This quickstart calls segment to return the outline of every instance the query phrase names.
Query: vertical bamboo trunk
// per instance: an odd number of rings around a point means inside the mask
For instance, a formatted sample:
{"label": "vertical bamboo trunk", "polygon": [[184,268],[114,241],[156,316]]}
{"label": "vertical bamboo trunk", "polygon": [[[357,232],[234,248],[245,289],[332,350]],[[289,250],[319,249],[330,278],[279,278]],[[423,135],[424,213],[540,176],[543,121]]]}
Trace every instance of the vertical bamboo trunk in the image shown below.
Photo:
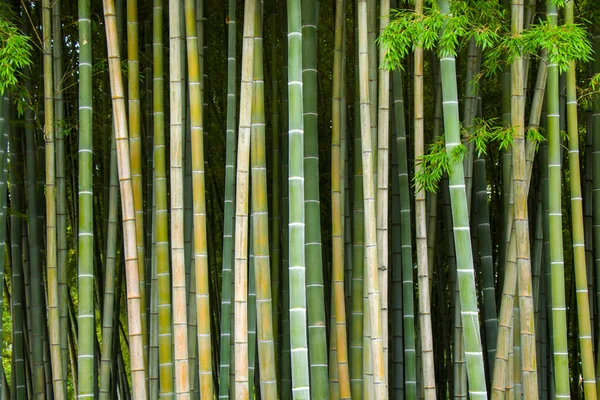
{"label": "vertical bamboo trunk", "polygon": [[229,0],[228,15],[228,49],[227,102],[226,153],[225,188],[224,213],[223,244],[222,288],[221,303],[221,320],[219,386],[219,399],[229,398],[229,381],[231,353],[231,340],[232,330],[230,314],[231,314],[232,289],[233,242],[234,210],[235,185],[234,181],[235,177],[236,101],[236,36],[236,0]]}
{"label": "vertical bamboo trunk", "polygon": [[255,21],[256,0],[246,0],[244,11],[244,25],[242,59],[242,69],[240,99],[240,114],[238,136],[238,147],[235,212],[236,216],[235,227],[234,312],[234,337],[235,399],[240,400],[249,399],[248,342],[248,210],[250,139],[252,102],[252,86]]}
{"label": "vertical bamboo trunk", "polygon": [[[427,241],[427,227],[426,198],[425,189],[417,187],[415,191],[415,200],[417,259],[419,294],[419,314],[422,363],[423,391],[426,399],[436,400],[436,391],[433,352],[433,338],[431,320],[431,314],[429,272]],[[414,47],[414,142],[415,174],[419,174],[422,166],[420,158],[424,155],[425,134],[424,129],[424,100],[423,77],[423,46],[419,43]],[[423,14],[423,0],[416,0],[415,5],[415,12],[418,16]]]}
{"label": "vertical bamboo trunk", "polygon": [[198,335],[198,362],[200,393],[202,399],[213,399],[214,391],[212,367],[212,348],[210,326],[210,306],[208,288],[209,277],[208,272],[205,184],[204,157],[204,142],[202,125],[203,117],[201,103],[201,81],[198,51],[198,40],[195,21],[195,5],[193,0],[186,0],[185,7],[185,29],[187,41],[187,54],[189,81],[190,111],[192,159],[192,173],[193,207],[194,218],[193,223],[194,230],[193,237],[194,260],[196,279],[196,298]]}
{"label": "vertical bamboo trunk", "polygon": [[397,303],[401,302],[403,311],[404,361],[404,393],[408,399],[415,399],[417,395],[416,380],[417,373],[416,364],[414,319],[414,301],[412,244],[409,177],[408,172],[408,153],[405,122],[402,77],[400,72],[395,72],[394,80],[395,114],[397,129],[398,172],[398,177],[400,193],[400,211],[402,272],[401,277],[402,286],[401,297],[398,296]]}
{"label": "vertical bamboo trunk", "polygon": [[106,32],[114,118],[115,138],[117,145],[118,166],[120,185],[123,225],[124,247],[127,286],[129,338],[131,370],[132,392],[135,399],[146,399],[146,371],[144,365],[141,312],[141,307],[139,277],[139,271],[137,263],[135,219],[135,214],[133,204],[133,193],[129,152],[129,142],[126,119],[123,83],[120,66],[120,58],[116,28],[116,21],[114,1],[110,0],[104,0],[103,3]]}
{"label": "vertical bamboo trunk", "polygon": [[[600,174],[596,173],[593,176],[593,203],[594,207],[593,218],[594,258],[594,271],[596,274],[596,296],[597,308],[600,308],[600,208]],[[592,122],[592,149],[593,153],[592,160],[592,169],[596,171],[600,170],[600,99],[596,99],[594,103]],[[596,28],[593,39],[595,53],[594,66],[594,73],[600,73],[600,31]],[[600,390],[600,360],[600,347],[597,347],[596,372],[596,383],[597,391]]]}
{"label": "vertical bamboo trunk", "polygon": [[[552,323],[554,358],[555,373],[554,377],[555,383],[556,396],[565,398],[570,396],[569,387],[568,353],[566,315],[562,226],[561,187],[561,160],[559,90],[558,68],[557,64],[548,64],[548,73],[547,101],[548,115],[548,170],[549,178],[548,182],[550,245],[550,256],[552,284]],[[558,17],[557,6],[551,2],[547,2],[547,15],[551,26],[556,26]]]}
{"label": "vertical bamboo trunk", "polygon": [[[566,74],[568,139],[569,153],[569,176],[571,195],[571,213],[575,283],[577,303],[577,309],[579,341],[581,354],[584,396],[586,400],[597,398],[594,364],[594,350],[592,336],[592,327],[590,319],[590,304],[588,296],[587,268],[586,263],[582,198],[579,155],[579,130],[577,114],[576,77],[576,63],[572,61]],[[573,11],[574,5],[572,0],[568,0],[565,4],[565,24],[573,23]]]}
{"label": "vertical bamboo trunk", "polygon": [[[0,185],[0,257],[3,257],[0,261],[0,310],[4,310],[4,297],[6,256],[7,223],[8,183],[8,147],[9,136],[8,132],[9,116],[9,104],[8,93],[5,91],[3,96],[0,99],[1,104],[0,111],[0,178],[2,182]],[[5,393],[9,393],[5,380],[0,382],[0,389]],[[3,335],[3,327],[0,327],[0,335]],[[0,346],[0,352],[4,351],[4,346]],[[0,370],[4,375],[3,366]],[[0,361],[4,358],[0,354]]]}
{"label": "vertical bamboo trunk", "polygon": [[[456,161],[450,160],[449,184],[452,213],[454,238],[456,250],[457,264],[457,281],[460,297],[460,309],[463,328],[466,361],[470,396],[474,399],[487,399],[487,393],[481,341],[479,330],[479,319],[475,285],[468,213],[462,161]],[[442,80],[444,123],[446,135],[446,147],[449,157],[460,142],[460,132],[457,97],[455,56],[447,51],[440,57]],[[449,1],[441,0],[438,4],[443,15],[449,13]]]}
{"label": "vertical bamboo trunk", "polygon": [[383,359],[383,342],[381,324],[381,311],[379,287],[375,214],[374,165],[372,141],[371,116],[368,80],[369,56],[367,34],[367,0],[359,0],[358,6],[359,40],[359,70],[361,78],[360,87],[360,106],[363,173],[365,217],[365,273],[367,280],[366,290],[368,294],[368,330],[370,337],[370,348],[371,354],[366,356],[371,358],[373,375],[374,395],[376,400],[387,399],[387,389]]}
{"label": "vertical bamboo trunk", "polygon": [[[350,352],[351,393],[353,399],[362,399],[363,383],[363,338],[364,314],[363,299],[364,277],[364,210],[363,187],[363,168],[361,154],[360,113],[355,111],[359,109],[358,100],[360,96],[356,95],[353,141],[353,218],[352,257],[351,293]],[[358,90],[358,80],[356,80],[356,87]]]}
{"label": "vertical bamboo trunk", "polygon": [[[56,146],[57,216],[57,254],[58,274],[60,339],[62,370],[62,376],[66,378],[67,374],[68,351],[67,346],[68,312],[66,307],[67,301],[67,260],[68,256],[67,239],[67,218],[66,214],[67,198],[65,177],[64,110],[63,81],[62,38],[61,1],[56,0],[53,7],[53,63],[56,128]],[[63,379],[63,392],[66,393],[67,379]]]}
{"label": "vertical bamboo trunk", "polygon": [[[46,183],[45,181],[46,197],[46,259],[48,296],[47,300],[50,329],[50,340],[53,383],[54,392],[58,398],[65,397],[62,370],[60,340],[59,309],[57,250],[56,181],[55,129],[54,112],[54,94],[52,48],[52,10],[50,0],[42,1],[43,51],[44,91],[44,131],[46,154],[45,161]],[[91,335],[93,331],[90,325],[80,330],[84,335]],[[6,156],[3,156],[0,166],[4,165]],[[94,374],[89,371],[90,384]],[[86,354],[84,349],[80,355]]]}
{"label": "vertical bamboo trunk", "polygon": [[[117,248],[118,216],[118,199],[119,201],[116,144],[113,136],[111,143],[110,184],[108,210],[108,221],[106,245],[105,278],[103,310],[102,321],[102,345],[100,371],[100,399],[104,400],[108,400],[112,394],[111,387],[111,372],[114,372],[113,348],[115,344],[113,342],[113,337],[117,336],[114,332],[116,327],[114,326],[115,318],[115,286],[116,266]],[[112,375],[112,380],[116,379],[116,375]]]}
{"label": "vertical bamboo trunk", "polygon": [[332,237],[332,311],[334,315],[331,333],[333,342],[335,336],[336,369],[339,388],[339,399],[351,399],[348,359],[346,314],[344,283],[344,258],[349,255],[344,252],[343,201],[342,193],[343,179],[343,162],[341,145],[343,108],[342,95],[344,83],[342,79],[344,30],[343,26],[345,18],[345,0],[338,0],[335,4],[335,36],[332,111],[331,167]]}
{"label": "vertical bamboo trunk", "polygon": [[317,21],[317,0],[304,0],[301,7],[302,23],[302,74],[303,96],[304,150],[304,177],[305,231],[306,287],[308,322],[311,399],[328,399],[328,380],[326,322],[324,296],[322,256],[319,185],[318,119],[317,64]]}
{"label": "vertical bamboo trunk", "polygon": [[[520,328],[522,350],[521,354],[523,393],[526,400],[539,398],[538,385],[535,340],[535,325],[533,301],[529,237],[529,223],[527,207],[528,184],[526,175],[525,154],[525,129],[524,106],[525,100],[523,91],[524,79],[523,58],[519,56],[514,59],[511,68],[511,124],[514,130],[513,147],[513,157],[514,213],[517,257]],[[520,35],[523,28],[524,13],[522,0],[512,0],[512,35]],[[520,371],[516,371],[517,376],[521,376]]]}
{"label": "vertical bamboo trunk", "polygon": [[[383,359],[386,382],[389,382],[389,351],[388,328],[388,260],[389,238],[388,234],[389,178],[389,158],[390,98],[390,71],[379,67],[378,119],[377,124],[378,129],[376,166],[377,172],[377,195],[376,212],[378,256],[379,270],[378,275],[381,298],[382,334],[383,340]],[[383,0],[380,5],[380,33],[384,30],[389,22],[390,0]],[[382,61],[386,53],[386,46],[380,46],[379,57]]]}
{"label": "vertical bamboo trunk", "polygon": [[128,111],[130,139],[131,167],[136,223],[136,237],[140,283],[140,288],[142,311],[142,323],[145,357],[147,357],[147,335],[146,328],[147,324],[145,286],[145,274],[144,221],[142,171],[142,151],[141,128],[141,107],[139,81],[139,54],[138,13],[137,0],[127,0],[127,55],[128,77]]}
{"label": "vertical bamboo trunk", "polygon": [[156,249],[158,304],[158,313],[159,381],[160,398],[170,398],[174,397],[173,379],[174,375],[173,366],[173,349],[171,303],[171,278],[169,258],[169,246],[167,188],[165,138],[164,98],[163,39],[163,0],[153,0],[153,102],[154,164],[154,193],[156,208],[154,214],[154,218],[156,222]]}
{"label": "vertical bamboo trunk", "polygon": [[256,299],[256,310],[259,376],[260,380],[260,395],[264,398],[277,398],[277,384],[275,364],[275,342],[273,326],[273,305],[271,291],[271,275],[270,268],[267,187],[265,132],[264,79],[263,66],[263,35],[262,6],[258,6],[255,13],[254,38],[253,93],[251,119],[252,124],[250,145],[251,149],[252,232],[254,259]]}
{"label": "vertical bamboo trunk", "polygon": [[[21,246],[24,227],[23,220],[19,214],[25,213],[24,203],[25,199],[24,193],[22,172],[24,167],[22,129],[15,133],[15,128],[8,126],[10,149],[10,193],[12,213],[10,220],[11,267],[12,273],[11,281],[12,291],[12,315],[13,319],[12,336],[13,349],[12,354],[12,377],[11,382],[13,389],[11,391],[12,397],[21,400],[26,398],[26,382],[25,339],[23,318],[25,311],[25,299],[23,295],[23,258],[25,249]],[[10,117],[11,113],[5,114]]]}
{"label": "vertical bamboo trunk", "polygon": [[305,215],[304,202],[305,198],[304,187],[304,145],[303,98],[302,55],[301,5],[299,0],[287,0],[288,51],[288,65],[289,127],[288,131],[289,141],[289,175],[288,179],[289,195],[289,287],[290,339],[292,386],[292,394],[294,399],[309,399],[311,394],[309,375],[309,368],[307,334],[307,315],[305,246]]}
{"label": "vertical bamboo trunk", "polygon": [[190,387],[187,308],[187,301],[184,240],[183,163],[184,144],[183,139],[183,117],[182,100],[183,94],[181,45],[182,25],[179,1],[169,0],[169,13],[170,103],[170,184],[171,206],[171,256],[172,264],[173,316],[175,392],[178,399],[190,399]]}

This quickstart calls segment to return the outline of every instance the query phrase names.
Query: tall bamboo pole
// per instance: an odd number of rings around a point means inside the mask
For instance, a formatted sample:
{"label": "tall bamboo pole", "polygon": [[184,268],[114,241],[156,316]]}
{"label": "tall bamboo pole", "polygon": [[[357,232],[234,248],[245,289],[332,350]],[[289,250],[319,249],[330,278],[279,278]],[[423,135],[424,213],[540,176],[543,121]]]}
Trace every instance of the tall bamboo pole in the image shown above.
{"label": "tall bamboo pole", "polygon": [[[377,197],[376,204],[377,242],[379,270],[378,275],[381,298],[381,321],[388,321],[388,258],[389,240],[388,236],[389,176],[389,151],[390,137],[389,133],[390,123],[390,71],[379,67],[379,82],[377,134],[377,155],[376,159],[377,179],[376,183]],[[387,383],[389,381],[389,367],[388,363],[389,355],[388,324],[384,322],[382,326],[384,369]],[[380,5],[380,33],[384,30],[389,22],[390,0],[383,0]],[[382,61],[386,53],[386,46],[380,46],[379,57]]]}
{"label": "tall bamboo pole", "polygon": [[[523,57],[517,56],[513,61],[511,67],[511,124],[514,132],[513,145],[513,186],[515,207],[514,212],[517,257],[520,328],[522,350],[521,354],[522,374],[524,396],[525,400],[537,399],[539,395],[538,388],[536,353],[534,308],[533,304],[529,232],[529,222],[527,206],[528,184],[526,174],[525,151],[525,127],[524,106],[525,100],[523,90],[524,72]],[[516,36],[520,35],[523,28],[524,8],[522,0],[512,0],[512,34]],[[519,370],[516,374],[521,375]]]}
{"label": "tall bamboo pole", "polygon": [[[48,296],[47,300],[48,310],[48,318],[50,326],[50,340],[53,383],[53,388],[56,396],[60,398],[65,397],[63,379],[60,342],[58,276],[57,253],[56,186],[54,96],[52,46],[52,10],[50,0],[44,0],[42,5],[43,47],[44,93],[44,131],[46,154],[45,161],[46,183],[45,181],[46,197],[46,259]],[[78,331],[84,335],[89,336],[94,332],[89,324]],[[85,348],[80,348],[79,356],[87,354]],[[89,378],[88,383],[92,383],[93,374],[88,370]],[[85,309],[85,299],[81,299],[84,304],[81,308]],[[5,160],[0,163],[1,167]]]}
{"label": "tall bamboo pole", "polygon": [[[99,395],[101,400],[108,400],[112,394],[111,389],[111,372],[114,372],[113,344],[113,337],[119,337],[114,332],[116,328],[114,323],[115,305],[115,287],[118,221],[118,203],[119,197],[116,144],[114,134],[111,141],[110,182],[108,212],[108,225],[107,230],[105,262],[104,296],[102,322],[102,345],[100,371],[100,384]],[[112,381],[117,380],[116,376],[112,375]]]}
{"label": "tall bamboo pole", "polygon": [[[475,284],[467,202],[462,161],[454,161],[450,160],[449,186],[453,221],[453,228],[457,262],[457,281],[460,297],[460,310],[463,327],[464,344],[470,395],[474,399],[487,399],[487,393],[481,341],[479,330],[479,320]],[[457,95],[455,56],[448,51],[440,54],[444,116],[444,123],[446,135],[446,147],[449,157],[460,142],[460,130]],[[449,0],[440,0],[438,4],[442,14],[448,14],[450,10]]]}
{"label": "tall bamboo pole", "polygon": [[387,399],[387,388],[383,360],[383,342],[381,324],[381,312],[378,273],[377,249],[375,216],[375,194],[373,178],[374,163],[371,133],[371,116],[368,80],[369,56],[367,34],[367,0],[359,0],[358,6],[359,40],[359,59],[360,85],[360,105],[362,150],[365,218],[365,255],[366,259],[365,272],[367,282],[369,326],[371,354],[373,374],[374,394],[376,400]]}
{"label": "tall bamboo pole", "polygon": [[142,323],[145,357],[147,357],[147,346],[148,342],[146,328],[147,324],[145,286],[145,258],[144,235],[144,220],[142,174],[142,150],[141,127],[141,111],[139,65],[138,0],[127,0],[127,37],[128,95],[128,117],[130,137],[131,167],[136,223],[136,236],[141,299],[142,309]]}
{"label": "tall bamboo pole", "polygon": [[[548,117],[548,171],[549,176],[548,185],[550,237],[550,256],[552,284],[552,324],[555,376],[554,374],[556,397],[566,398],[570,397],[569,386],[568,353],[566,315],[562,226],[561,187],[561,160],[559,92],[558,65],[551,63],[548,67],[547,99]],[[550,26],[556,27],[558,16],[557,6],[552,2],[547,2],[547,14]]]}
{"label": "tall bamboo pole", "polygon": [[289,175],[288,179],[289,195],[289,282],[290,344],[292,372],[292,393],[294,399],[307,399],[311,396],[309,376],[309,367],[306,318],[307,314],[305,249],[304,168],[304,132],[303,111],[302,43],[303,39],[301,28],[301,4],[299,0],[287,0],[288,53],[289,141]]}
{"label": "tall bamboo pole", "polygon": [[314,0],[304,0],[301,7],[302,21],[302,74],[303,96],[304,144],[304,166],[305,172],[304,197],[306,225],[305,230],[306,284],[307,307],[308,317],[309,353],[311,388],[311,398],[318,399],[326,399],[328,395],[328,380],[326,324],[324,297],[320,212],[321,206],[319,192],[318,112],[317,67],[317,29],[318,21],[317,14],[318,2]]}
{"label": "tall bamboo pole", "polygon": [[236,211],[235,232],[234,307],[234,337],[235,399],[240,400],[249,399],[248,341],[248,208],[250,141],[252,102],[252,86],[255,21],[256,0],[245,0],[244,17],[241,84],[240,97],[240,112],[238,136],[238,150],[236,182],[236,198],[235,207]]}
{"label": "tall bamboo pole", "polygon": [[196,298],[198,335],[198,364],[201,400],[212,399],[214,395],[212,364],[212,348],[210,326],[210,306],[208,288],[209,277],[208,272],[205,184],[204,155],[204,143],[202,123],[203,119],[202,109],[200,68],[198,53],[198,40],[195,19],[195,0],[185,0],[185,29],[187,41],[187,54],[189,81],[190,111],[192,158],[192,173],[193,207],[194,218],[193,223],[194,231],[193,235],[194,241],[193,245],[196,280]]}
{"label": "tall bamboo pole", "polygon": [[169,258],[169,241],[167,205],[167,182],[166,167],[164,101],[164,82],[163,55],[164,51],[163,34],[163,0],[153,0],[153,119],[154,153],[154,195],[156,207],[154,214],[154,218],[156,222],[156,247],[158,311],[159,381],[160,398],[170,398],[174,397],[173,386],[173,348],[171,303],[171,278]]}
{"label": "tall bamboo pole", "polygon": [[106,31],[115,131],[115,139],[117,143],[118,168],[119,174],[122,210],[125,261],[127,286],[129,339],[132,388],[133,396],[137,399],[146,399],[146,371],[144,365],[141,312],[141,299],[139,280],[139,273],[136,249],[137,245],[135,223],[135,213],[133,205],[133,193],[129,152],[129,142],[126,119],[123,83],[120,66],[120,58],[116,28],[116,19],[114,1],[110,0],[103,0],[103,5]]}
{"label": "tall bamboo pole", "polygon": [[256,7],[254,36],[253,95],[251,118],[252,123],[250,144],[251,150],[252,232],[256,298],[256,310],[259,376],[260,380],[260,395],[264,398],[277,398],[277,380],[275,364],[275,346],[273,312],[269,247],[269,235],[267,189],[267,169],[265,138],[265,118],[263,58],[263,19],[261,6]]}
{"label": "tall bamboo pole", "polygon": [[335,4],[335,36],[332,108],[331,172],[332,176],[331,186],[332,216],[332,311],[334,315],[332,330],[332,336],[335,335],[336,347],[337,371],[340,399],[350,399],[351,394],[348,364],[348,355],[346,321],[346,311],[344,285],[344,258],[350,255],[344,253],[343,210],[342,190],[343,178],[342,165],[344,161],[342,157],[341,140],[343,126],[342,119],[343,114],[342,110],[343,104],[341,100],[344,82],[342,80],[344,31],[343,26],[345,18],[345,0],[338,0]]}
{"label": "tall bamboo pole", "polygon": [[[68,347],[67,338],[68,321],[67,298],[67,264],[68,258],[66,202],[67,204],[67,195],[65,177],[65,129],[64,114],[65,110],[63,90],[63,61],[61,5],[61,0],[55,0],[53,8],[53,63],[56,128],[56,158],[57,210],[57,254],[58,274],[60,339],[62,370],[62,376],[67,378]],[[63,379],[63,392],[66,392],[67,379]]]}
{"label": "tall bamboo pole", "polygon": [[[419,286],[419,314],[421,351],[423,360],[422,365],[423,389],[426,399],[436,400],[435,375],[433,353],[433,337],[431,321],[430,286],[427,238],[426,195],[424,187],[416,187],[415,192],[416,236],[417,252],[417,262]],[[415,45],[414,58],[414,142],[415,174],[419,174],[422,167],[420,159],[424,153],[425,134],[424,129],[424,104],[423,75],[423,48],[420,42]],[[423,16],[423,0],[416,0],[415,5],[415,13]]]}
{"label": "tall bamboo pole", "polygon": [[190,399],[190,387],[188,333],[186,277],[184,241],[184,200],[183,161],[184,147],[182,98],[184,93],[184,84],[182,80],[182,25],[180,7],[180,2],[175,0],[169,0],[169,12],[170,104],[170,183],[171,205],[171,257],[172,265],[173,317],[175,392],[178,399]]}
{"label": "tall bamboo pole", "polygon": [[232,290],[233,240],[234,214],[235,180],[236,98],[236,79],[237,75],[236,62],[236,0],[228,0],[228,38],[227,111],[225,189],[224,213],[222,282],[221,309],[220,363],[219,378],[219,399],[229,398],[229,382],[231,351],[231,339],[232,329],[230,316],[231,312]]}
{"label": "tall bamboo pole", "polygon": [[[590,317],[590,304],[588,296],[587,268],[586,263],[582,198],[579,155],[579,130],[577,112],[576,73],[576,63],[572,61],[566,74],[568,139],[569,153],[569,176],[571,195],[571,213],[575,283],[576,292],[579,341],[582,365],[583,385],[585,399],[597,399],[594,363],[594,347],[592,337],[592,327]],[[574,4],[572,0],[568,0],[565,4],[565,24],[573,23],[573,12]]]}

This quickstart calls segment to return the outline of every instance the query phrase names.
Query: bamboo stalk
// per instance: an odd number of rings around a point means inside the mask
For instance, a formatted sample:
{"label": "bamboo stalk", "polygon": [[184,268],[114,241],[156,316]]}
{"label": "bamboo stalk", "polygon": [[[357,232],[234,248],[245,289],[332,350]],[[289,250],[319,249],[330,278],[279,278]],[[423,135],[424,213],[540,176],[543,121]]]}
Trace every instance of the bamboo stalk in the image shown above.
{"label": "bamboo stalk", "polygon": [[146,371],[144,365],[141,313],[141,298],[139,282],[139,271],[137,263],[135,219],[135,214],[133,204],[133,194],[129,154],[129,141],[125,114],[125,103],[123,89],[123,83],[120,66],[120,59],[116,29],[116,21],[114,1],[110,0],[104,0],[103,4],[105,21],[112,97],[115,129],[115,138],[117,145],[117,153],[122,209],[125,263],[127,284],[128,314],[129,341],[130,349],[132,389],[135,399],[146,399]]}

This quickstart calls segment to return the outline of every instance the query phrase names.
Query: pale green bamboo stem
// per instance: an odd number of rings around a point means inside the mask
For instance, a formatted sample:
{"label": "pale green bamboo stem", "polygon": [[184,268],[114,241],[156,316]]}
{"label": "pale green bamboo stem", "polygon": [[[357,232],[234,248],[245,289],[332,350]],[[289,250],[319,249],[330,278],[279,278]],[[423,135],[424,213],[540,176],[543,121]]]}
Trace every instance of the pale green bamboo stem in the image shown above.
{"label": "pale green bamboo stem", "polygon": [[[453,221],[453,227],[457,261],[457,281],[459,290],[466,362],[470,396],[474,399],[487,399],[487,393],[481,341],[479,330],[479,315],[476,294],[468,213],[462,161],[454,161],[450,160],[449,186]],[[460,143],[460,130],[457,95],[455,56],[446,52],[440,56],[441,67],[445,131],[447,152],[449,156]],[[449,13],[449,1],[441,0],[438,4],[443,15]]]}
{"label": "pale green bamboo stem", "polygon": [[225,185],[223,244],[222,285],[221,308],[220,364],[219,375],[219,399],[229,398],[229,382],[231,351],[231,320],[229,316],[231,312],[232,290],[233,236],[234,217],[235,159],[235,141],[236,135],[235,131],[236,119],[236,25],[236,0],[228,0],[228,48],[227,103],[226,154]]}
{"label": "pale green bamboo stem", "polygon": [[[139,50],[137,4],[139,0],[127,0],[127,34],[128,102],[128,112],[130,137],[131,165],[132,181],[134,193],[134,205],[136,220],[136,236],[141,299],[142,309],[142,323],[145,357],[147,357],[147,337],[146,328],[147,324],[146,317],[145,274],[144,220],[142,174],[142,151],[141,128],[141,109],[139,75]],[[149,75],[145,78],[149,80]]]}
{"label": "pale green bamboo stem", "polygon": [[256,301],[256,330],[260,386],[260,395],[264,398],[277,398],[277,379],[275,365],[275,345],[272,296],[270,263],[267,188],[267,169],[265,138],[265,118],[263,58],[263,36],[262,5],[257,8],[255,15],[253,87],[251,142],[251,174],[253,243]]}
{"label": "pale green bamboo stem", "polygon": [[[388,328],[388,255],[389,251],[388,226],[389,182],[389,146],[390,140],[389,136],[390,120],[390,71],[379,67],[378,75],[379,88],[377,124],[378,129],[376,167],[377,178],[376,183],[377,198],[376,203],[377,244],[379,269],[378,275],[380,292],[382,325],[383,351],[383,359],[385,375],[385,381],[389,383],[389,351]],[[390,6],[390,0],[385,0],[380,3],[380,34],[385,29],[389,22]],[[380,46],[379,59],[383,60],[386,53],[386,46]]]}
{"label": "pale green bamboo stem", "polygon": [[203,119],[201,88],[201,71],[198,52],[198,40],[196,28],[196,12],[194,0],[185,0],[185,28],[187,43],[187,53],[189,84],[191,136],[192,179],[194,226],[193,241],[196,291],[198,356],[198,368],[201,399],[212,399],[214,395],[212,364],[212,347],[210,325],[211,319],[208,282],[209,281],[207,247],[206,204],[205,185]]}
{"label": "pale green bamboo stem", "polygon": [[173,331],[171,310],[172,306],[171,295],[171,279],[169,253],[168,211],[166,164],[164,102],[164,67],[163,55],[164,51],[163,34],[163,0],[153,0],[153,116],[154,150],[154,193],[156,208],[154,214],[156,222],[156,249],[158,304],[158,311],[159,381],[160,398],[170,398],[174,396],[173,380],[174,374],[173,367]]}
{"label": "pale green bamboo stem", "polygon": [[[419,290],[419,310],[420,338],[422,361],[422,386],[425,400],[436,400],[436,391],[433,352],[433,335],[431,321],[430,286],[427,241],[427,229],[426,198],[425,189],[418,186],[415,190],[415,210],[418,278]],[[417,43],[414,50],[414,145],[415,175],[421,172],[422,166],[420,158],[424,155],[425,145],[424,119],[423,56],[423,48],[421,43]],[[416,0],[415,5],[415,15],[423,15],[423,0]],[[387,196],[384,201],[387,203]]]}
{"label": "pale green bamboo stem", "polygon": [[[67,236],[67,218],[66,214],[67,200],[66,184],[65,180],[64,109],[63,83],[62,36],[61,4],[60,0],[55,0],[53,8],[53,62],[56,129],[56,165],[57,199],[57,252],[58,274],[60,339],[62,370],[62,376],[67,378],[68,347],[67,338],[68,320],[67,299],[67,259],[68,255]],[[63,379],[63,392],[66,393],[67,379]]]}
{"label": "pale green bamboo stem", "polygon": [[235,398],[242,400],[249,399],[248,340],[248,210],[249,170],[252,96],[252,83],[254,46],[255,16],[256,4],[255,0],[245,0],[244,17],[241,88],[238,145],[238,157],[236,183],[235,220],[235,230],[234,311],[234,338]]}
{"label": "pale green bamboo stem", "polygon": [[[116,143],[113,136],[111,143],[110,176],[110,184],[108,210],[108,220],[106,244],[106,258],[104,271],[105,275],[104,286],[104,296],[102,322],[102,345],[100,371],[100,387],[99,391],[100,399],[105,400],[110,399],[111,393],[111,371],[114,371],[113,364],[113,340],[115,327],[114,324],[115,320],[114,316],[115,304],[115,282],[117,247],[118,213],[118,203],[119,199]],[[112,380],[117,379],[113,374]]]}
{"label": "pale green bamboo stem", "polygon": [[[578,327],[584,395],[586,400],[597,399],[594,363],[594,346],[592,338],[592,326],[590,318],[590,302],[589,302],[584,234],[584,228],[579,153],[579,130],[577,112],[576,75],[576,63],[572,61],[566,74],[568,140],[569,152],[569,176],[571,196],[571,213],[575,283],[577,306]],[[572,0],[567,0],[565,4],[565,24],[573,23],[573,12],[574,5]]]}
{"label": "pale green bamboo stem", "polygon": [[[552,301],[553,341],[555,376],[555,396],[562,398],[570,398],[569,387],[568,354],[564,274],[561,193],[561,169],[559,87],[558,68],[557,64],[548,64],[547,98],[548,118],[548,169],[549,179],[548,183],[550,242],[550,256],[552,283]],[[558,17],[557,6],[552,2],[547,2],[547,14],[551,26],[556,26]]]}
{"label": "pale green bamboo stem", "polygon": [[178,399],[190,399],[189,349],[187,313],[187,298],[185,264],[184,235],[184,170],[183,157],[184,147],[182,98],[185,92],[182,77],[182,34],[183,22],[181,18],[180,2],[175,0],[169,0],[169,52],[170,64],[169,68],[170,78],[170,187],[171,222],[170,230],[171,245],[173,313],[174,357],[175,392]]}
{"label": "pale green bamboo stem", "polygon": [[124,248],[127,288],[128,310],[128,321],[132,388],[133,396],[137,399],[145,400],[147,396],[146,383],[146,372],[144,364],[140,298],[139,271],[137,263],[135,219],[129,153],[129,142],[126,118],[123,83],[120,65],[120,56],[116,31],[116,21],[114,1],[110,0],[104,0],[103,3],[109,63],[113,109],[114,113],[115,138],[117,143],[118,166],[120,186],[123,226]]}
{"label": "pale green bamboo stem", "polygon": [[360,80],[360,104],[362,159],[364,175],[363,175],[365,218],[365,269],[367,280],[366,290],[368,294],[368,314],[369,324],[365,324],[370,340],[370,357],[372,364],[374,399],[379,400],[387,399],[387,389],[383,359],[383,343],[381,323],[381,310],[378,273],[376,230],[375,195],[374,180],[374,164],[371,117],[371,104],[369,94],[368,79],[363,79],[368,76],[370,54],[367,36],[367,0],[359,0],[358,5],[359,47],[359,74],[364,78]]}
{"label": "pale green bamboo stem", "polygon": [[[56,169],[54,103],[54,94],[52,48],[52,10],[50,0],[44,0],[42,4],[43,50],[44,94],[44,109],[45,113],[44,126],[46,177],[45,185],[46,215],[46,260],[48,293],[47,300],[51,354],[53,390],[58,398],[65,397],[64,388],[60,341],[58,277],[57,242],[56,185]],[[90,326],[83,326],[79,332],[89,336],[93,331]],[[85,347],[79,349],[80,355],[87,354]],[[4,165],[6,156],[3,156],[0,166]],[[93,374],[89,373],[90,383]],[[83,298],[84,308],[86,303]],[[93,214],[89,213],[90,219]],[[85,371],[85,366],[81,369]]]}
{"label": "pale green bamboo stem", "polygon": [[287,0],[288,51],[288,86],[289,128],[288,133],[289,143],[289,175],[288,179],[289,195],[289,285],[290,339],[292,386],[293,399],[308,399],[311,395],[309,372],[307,322],[307,299],[305,282],[306,270],[305,246],[304,171],[304,138],[302,70],[302,55],[301,5],[299,0]]}

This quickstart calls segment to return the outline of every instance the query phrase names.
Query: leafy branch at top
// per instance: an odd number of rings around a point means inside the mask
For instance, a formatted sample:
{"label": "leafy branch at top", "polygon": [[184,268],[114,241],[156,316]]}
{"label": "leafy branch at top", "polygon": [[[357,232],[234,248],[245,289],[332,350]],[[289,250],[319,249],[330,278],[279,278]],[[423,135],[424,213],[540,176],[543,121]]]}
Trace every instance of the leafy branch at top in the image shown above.
{"label": "leafy branch at top", "polygon": [[0,94],[4,94],[5,89],[11,89],[17,86],[19,78],[22,74],[21,70],[32,63],[31,58],[32,46],[29,37],[22,34],[16,26],[10,16],[11,9],[3,8],[0,11]]}

